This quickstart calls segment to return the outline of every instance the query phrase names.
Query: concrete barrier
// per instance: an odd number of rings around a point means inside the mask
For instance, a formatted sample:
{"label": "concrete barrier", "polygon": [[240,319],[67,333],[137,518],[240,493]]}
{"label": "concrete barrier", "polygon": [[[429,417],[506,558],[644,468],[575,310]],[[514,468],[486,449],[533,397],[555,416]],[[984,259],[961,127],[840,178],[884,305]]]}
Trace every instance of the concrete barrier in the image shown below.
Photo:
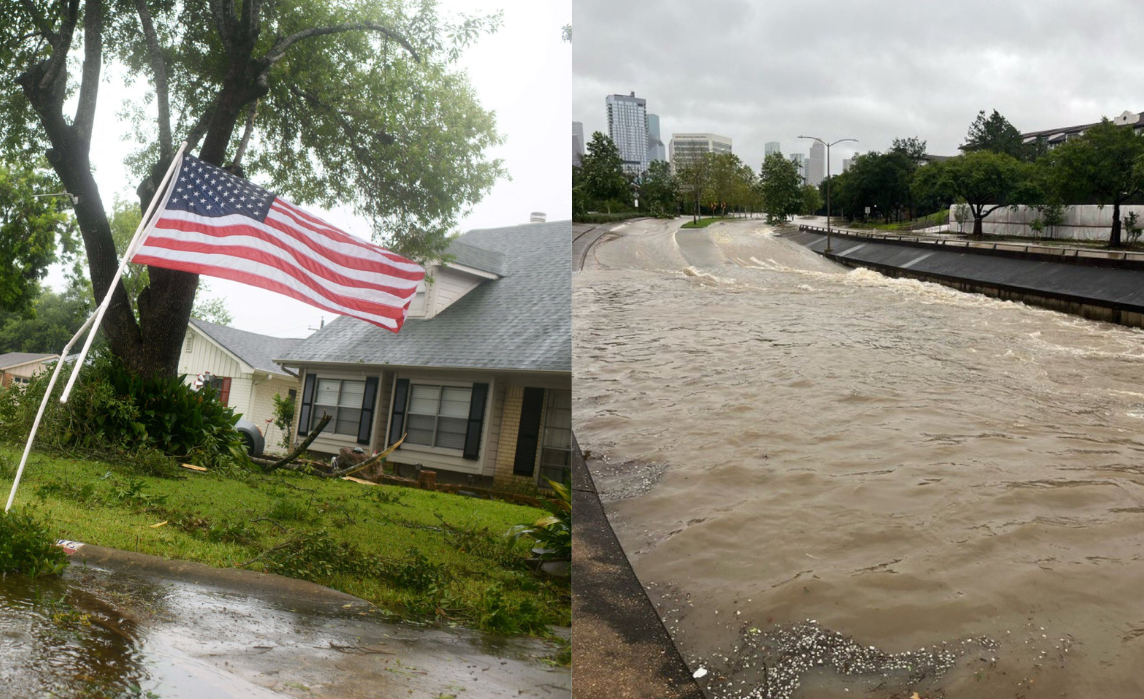
{"label": "concrete barrier", "polygon": [[835,261],[851,267],[866,267],[887,275],[935,282],[961,290],[1048,308],[1092,319],[1144,328],[1144,261],[1120,257],[1108,258],[1108,251],[1091,251],[1092,257],[1057,253],[1025,252],[1022,245],[979,248],[884,236],[870,236],[833,233],[831,253],[825,253],[826,239],[825,230],[805,226],[786,236]]}

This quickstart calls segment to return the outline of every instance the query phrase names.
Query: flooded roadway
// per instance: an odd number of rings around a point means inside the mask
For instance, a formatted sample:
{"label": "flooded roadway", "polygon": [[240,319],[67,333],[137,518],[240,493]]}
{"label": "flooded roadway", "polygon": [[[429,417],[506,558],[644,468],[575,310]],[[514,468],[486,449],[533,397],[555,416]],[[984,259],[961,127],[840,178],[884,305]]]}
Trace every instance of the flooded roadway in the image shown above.
{"label": "flooded roadway", "polygon": [[681,651],[712,696],[867,696],[1144,697],[1144,332],[835,265],[750,220],[677,233],[680,220],[627,223],[597,243],[574,282],[574,420],[614,526],[637,572],[658,604]]}

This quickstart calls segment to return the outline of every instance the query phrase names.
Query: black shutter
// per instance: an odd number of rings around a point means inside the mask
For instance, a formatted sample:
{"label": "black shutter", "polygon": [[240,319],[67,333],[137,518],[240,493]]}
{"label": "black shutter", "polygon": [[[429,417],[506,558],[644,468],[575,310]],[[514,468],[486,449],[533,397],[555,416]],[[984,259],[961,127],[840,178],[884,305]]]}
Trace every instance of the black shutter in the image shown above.
{"label": "black shutter", "polygon": [[393,407],[390,431],[387,445],[391,445],[399,441],[405,432],[405,415],[410,383],[409,379],[397,379],[395,382]]}
{"label": "black shutter", "polygon": [[480,443],[488,391],[488,383],[473,383],[472,390],[469,417],[463,455],[463,459],[475,460],[479,458]]}
{"label": "black shutter", "polygon": [[370,441],[371,432],[374,414],[374,404],[375,405],[379,381],[377,377],[366,377],[365,387],[359,422],[359,427],[357,439],[357,443],[368,445]]}
{"label": "black shutter", "polygon": [[525,388],[522,405],[513,471],[514,475],[530,476],[534,475],[536,454],[539,444],[540,427],[544,401],[544,389],[536,388]]}
{"label": "black shutter", "polygon": [[307,373],[305,380],[303,392],[303,397],[300,411],[298,428],[297,432],[299,436],[305,436],[308,434],[316,381],[316,375]]}

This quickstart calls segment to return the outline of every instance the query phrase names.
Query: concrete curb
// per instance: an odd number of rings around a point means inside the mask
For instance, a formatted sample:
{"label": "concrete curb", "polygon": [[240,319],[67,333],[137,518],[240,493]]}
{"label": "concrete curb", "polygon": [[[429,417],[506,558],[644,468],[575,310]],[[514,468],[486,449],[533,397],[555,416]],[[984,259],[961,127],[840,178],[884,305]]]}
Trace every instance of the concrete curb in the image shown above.
{"label": "concrete curb", "polygon": [[703,695],[631,566],[609,523],[578,445],[573,435],[572,467],[573,509],[572,599],[574,623],[572,629],[572,695],[578,699],[633,699],[647,697],[667,699],[702,699]]}

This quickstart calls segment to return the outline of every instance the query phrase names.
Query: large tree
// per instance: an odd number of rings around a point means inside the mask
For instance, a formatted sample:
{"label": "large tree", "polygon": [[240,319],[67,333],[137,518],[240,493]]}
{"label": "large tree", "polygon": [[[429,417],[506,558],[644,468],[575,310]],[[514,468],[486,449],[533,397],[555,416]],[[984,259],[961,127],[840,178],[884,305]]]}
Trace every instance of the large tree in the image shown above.
{"label": "large tree", "polygon": [[966,153],[983,150],[1007,155],[1019,159],[1025,157],[1027,150],[1023,144],[1020,131],[995,109],[987,117],[984,110],[980,111],[968,130],[966,142],[958,148]]}
{"label": "large tree", "polygon": [[1144,191],[1144,171],[1139,165],[1144,156],[1144,139],[1131,128],[1117,126],[1106,118],[1099,123],[1088,129],[1081,137],[1066,141],[1040,160],[1037,165],[1047,184],[1046,188],[1056,201],[1067,201],[1075,203],[1094,203],[1102,206],[1111,205],[1113,209],[1110,243],[1111,248],[1122,246],[1120,206]]}
{"label": "large tree", "polygon": [[668,162],[654,159],[649,165],[649,169],[643,180],[641,192],[641,208],[645,209],[652,215],[658,215],[673,214],[676,210],[677,185]]}
{"label": "large tree", "polygon": [[980,238],[983,234],[982,222],[985,216],[1004,206],[1033,203],[1039,197],[1033,192],[1031,166],[1008,155],[983,150],[968,153],[920,168],[913,179],[913,187],[918,198],[940,198],[946,201],[959,200],[967,205],[974,220],[973,235]]}
{"label": "large tree", "polygon": [[593,133],[575,177],[577,184],[582,190],[590,206],[610,211],[611,207],[625,207],[630,206],[631,193],[630,182],[623,169],[623,162],[617,147],[609,136],[598,131]]}
{"label": "large tree", "polygon": [[52,175],[27,163],[6,165],[0,162],[0,311],[23,312],[28,310],[39,292],[39,284],[49,264],[57,259],[57,237],[67,251],[73,246],[67,214],[62,209],[67,198],[53,196],[36,196],[58,192],[58,184]]}
{"label": "large tree", "polygon": [[206,162],[260,175],[268,185],[301,204],[348,205],[375,222],[374,239],[417,259],[434,258],[447,246],[446,235],[469,206],[480,199],[503,172],[500,162],[484,159],[483,149],[499,142],[492,115],[481,108],[457,62],[462,50],[482,32],[496,28],[500,16],[444,20],[431,0],[347,0],[338,4],[310,0],[60,0],[0,3],[5,32],[0,41],[0,138],[8,156],[44,154],[66,190],[76,198],[74,213],[86,250],[95,295],[113,294],[103,328],[111,349],[136,372],[173,375],[198,281],[198,275],[152,267],[147,286],[138,296],[138,320],[122,283],[110,288],[118,262],[107,209],[95,181],[90,156],[97,100],[109,66],[133,76],[131,105],[138,147],[128,160],[142,181],[137,190],[144,209],[151,199],[181,139]]}
{"label": "large tree", "polygon": [[789,217],[799,213],[804,204],[804,197],[801,189],[802,181],[795,163],[783,157],[781,153],[773,153],[766,157],[761,167],[759,180],[762,197],[762,205],[769,223],[784,222]]}

